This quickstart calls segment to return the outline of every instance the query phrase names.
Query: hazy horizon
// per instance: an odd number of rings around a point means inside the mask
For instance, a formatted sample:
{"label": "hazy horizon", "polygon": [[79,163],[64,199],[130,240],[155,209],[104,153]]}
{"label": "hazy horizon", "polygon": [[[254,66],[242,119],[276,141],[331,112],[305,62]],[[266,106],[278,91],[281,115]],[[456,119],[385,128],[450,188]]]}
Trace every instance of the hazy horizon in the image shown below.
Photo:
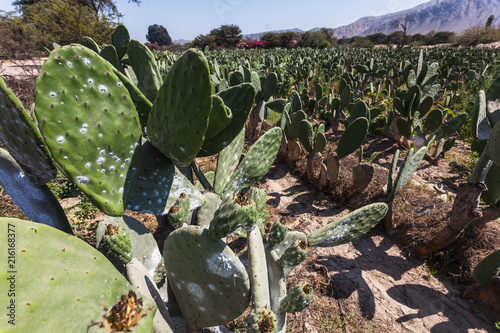
{"label": "hazy horizon", "polygon": [[[256,0],[252,1],[236,0],[223,0],[179,2],[155,0],[143,0],[140,5],[124,0],[116,1],[119,12],[124,15],[122,21],[128,29],[132,38],[145,41],[148,26],[154,24],[163,25],[173,40],[191,40],[201,34],[206,34],[223,24],[234,24],[239,26],[244,34],[249,34],[275,30],[281,30],[297,28],[306,31],[316,27],[323,27],[334,28],[352,23],[362,17],[369,16],[378,16],[412,8],[430,0],[389,0],[381,2],[362,0],[347,3],[339,1],[313,0],[306,3],[295,0],[284,2]],[[12,1],[0,0],[0,10],[8,11],[13,10]]]}

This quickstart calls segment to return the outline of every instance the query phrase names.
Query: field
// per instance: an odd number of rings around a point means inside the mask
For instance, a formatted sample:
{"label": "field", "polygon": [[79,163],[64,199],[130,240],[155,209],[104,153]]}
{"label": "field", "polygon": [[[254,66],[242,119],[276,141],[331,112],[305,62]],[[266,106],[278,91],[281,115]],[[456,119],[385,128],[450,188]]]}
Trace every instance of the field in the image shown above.
{"label": "field", "polygon": [[[334,221],[374,203],[385,203],[388,208],[387,214],[353,240],[323,247],[309,247],[306,258],[286,276],[287,290],[303,280],[313,286],[314,296],[307,308],[288,315],[286,332],[492,332],[500,318],[500,286],[498,273],[486,287],[477,283],[474,269],[485,257],[500,249],[500,192],[497,150],[499,142],[489,138],[499,132],[500,88],[500,51],[493,49],[387,49],[371,50],[349,49],[306,50],[264,50],[204,51],[209,71],[212,93],[236,108],[224,95],[234,87],[253,86],[256,93],[249,106],[243,154],[252,163],[269,165],[269,171],[253,184],[266,192],[265,203],[266,217],[260,222],[268,235],[276,220],[287,224],[289,232],[301,232],[308,235]],[[97,225],[110,214],[104,204],[78,187],[70,170],[51,152],[59,168],[57,176],[47,184],[62,206],[75,235],[94,246]],[[3,64],[0,75],[28,110],[35,101],[35,79],[40,69],[40,62],[29,62],[12,71],[12,64]],[[139,220],[154,234],[161,251],[166,238],[174,229],[172,209],[157,219],[158,213],[129,205],[124,213]],[[190,170],[183,172],[205,193],[218,183],[213,178],[222,171],[216,154],[197,154]],[[181,53],[153,53],[155,65],[143,70],[160,74],[164,83],[171,78]],[[29,219],[15,204],[5,188],[0,199],[0,216]],[[154,105],[157,101],[146,94],[153,92],[138,67],[124,72]],[[237,255],[246,256],[250,245],[240,231],[227,236],[226,241]],[[250,148],[259,145],[260,139],[277,131],[275,127],[282,128],[281,144],[268,141],[257,154]],[[225,324],[231,331],[246,332],[246,324],[244,316]],[[185,81],[178,77],[179,86],[195,86],[191,77]],[[270,161],[265,146],[279,147]],[[113,63],[130,63],[135,60],[130,55]],[[178,194],[171,204],[182,207]],[[44,118],[36,120],[43,133]],[[146,131],[151,138],[152,126],[148,123]],[[248,169],[244,174],[249,178],[256,179]],[[435,238],[444,229],[447,237]]]}

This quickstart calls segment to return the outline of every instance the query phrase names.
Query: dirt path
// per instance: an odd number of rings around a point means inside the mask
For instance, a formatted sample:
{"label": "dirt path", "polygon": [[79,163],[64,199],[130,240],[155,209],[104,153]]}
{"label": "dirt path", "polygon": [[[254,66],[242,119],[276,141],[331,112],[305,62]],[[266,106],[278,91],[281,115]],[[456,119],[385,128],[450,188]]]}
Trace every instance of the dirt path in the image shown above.
{"label": "dirt path", "polygon": [[[343,310],[345,317],[355,306],[362,316],[361,320],[371,321],[369,331],[378,332],[494,332],[494,319],[489,310],[480,304],[460,299],[461,292],[452,286],[430,274],[428,269],[419,259],[410,257],[407,251],[386,237],[381,229],[376,228],[363,237],[351,243],[331,248],[321,248],[310,251],[309,259],[294,270],[289,277],[290,281],[307,278],[323,269],[330,295],[315,293],[321,300],[316,306],[316,311],[329,302]],[[274,207],[275,213],[283,215],[290,224],[290,228],[308,233],[335,219],[336,215],[342,215],[348,212],[337,208],[326,195],[319,193],[312,187],[294,175],[283,165],[279,164],[273,166],[263,183],[268,193],[268,204]],[[322,314],[313,313],[314,305],[312,310],[291,316],[289,325],[296,331],[318,332],[349,331],[343,329],[335,330],[333,326],[328,327],[321,319]]]}
{"label": "dirt path", "polygon": [[41,67],[44,61],[49,58],[35,58],[31,60],[0,60],[0,75],[4,76],[9,75],[17,77],[29,77],[34,75],[38,76]]}

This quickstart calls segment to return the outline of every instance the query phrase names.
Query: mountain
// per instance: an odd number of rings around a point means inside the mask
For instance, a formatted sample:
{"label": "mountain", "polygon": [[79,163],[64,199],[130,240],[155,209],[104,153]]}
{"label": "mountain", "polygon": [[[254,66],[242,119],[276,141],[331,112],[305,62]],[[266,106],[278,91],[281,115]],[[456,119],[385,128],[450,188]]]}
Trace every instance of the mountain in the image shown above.
{"label": "mountain", "polygon": [[418,33],[423,34],[433,31],[449,31],[460,33],[466,29],[477,25],[484,26],[489,16],[494,15],[497,19],[493,21],[493,25],[499,24],[500,18],[500,0],[432,0],[432,1],[419,5],[411,9],[388,14],[381,16],[374,16],[364,17],[348,25],[335,28],[335,37],[341,37],[364,36],[376,33],[390,34],[396,30],[401,29],[399,22],[407,22],[407,33],[412,35]]}

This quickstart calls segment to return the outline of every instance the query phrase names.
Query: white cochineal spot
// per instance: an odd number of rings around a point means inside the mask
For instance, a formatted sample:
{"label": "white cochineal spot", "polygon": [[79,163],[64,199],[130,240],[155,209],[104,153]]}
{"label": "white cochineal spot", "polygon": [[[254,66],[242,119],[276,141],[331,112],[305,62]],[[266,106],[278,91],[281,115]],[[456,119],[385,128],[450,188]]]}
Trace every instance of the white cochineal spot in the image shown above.
{"label": "white cochineal spot", "polygon": [[87,184],[89,182],[89,178],[87,176],[81,175],[76,177],[77,181],[81,184]]}
{"label": "white cochineal spot", "polygon": [[211,272],[215,274],[223,277],[228,278],[232,276],[234,272],[234,267],[233,262],[222,253],[219,253],[207,259],[208,268]]}
{"label": "white cochineal spot", "polygon": [[188,289],[191,294],[195,297],[199,299],[202,299],[203,297],[203,293],[201,289],[198,285],[194,283],[190,283],[188,286]]}

